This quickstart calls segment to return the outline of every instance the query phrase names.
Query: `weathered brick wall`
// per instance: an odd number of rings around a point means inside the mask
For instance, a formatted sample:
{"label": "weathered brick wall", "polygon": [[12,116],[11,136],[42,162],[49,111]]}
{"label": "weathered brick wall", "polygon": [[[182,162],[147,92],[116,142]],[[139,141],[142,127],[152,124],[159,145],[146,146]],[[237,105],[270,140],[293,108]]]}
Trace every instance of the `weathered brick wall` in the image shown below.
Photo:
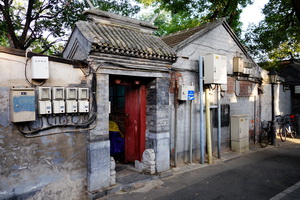
{"label": "weathered brick wall", "polygon": [[[86,161],[86,131],[79,132],[61,133],[66,129],[60,128],[44,131],[43,134],[50,134],[45,136],[30,138],[25,138],[18,130],[15,124],[10,122],[9,93],[11,87],[29,87],[25,80],[24,72],[26,60],[24,56],[15,56],[4,53],[0,53],[0,68],[1,72],[0,81],[0,170],[0,199],[25,199],[29,197],[33,199],[41,199],[45,198],[52,199],[86,199],[85,191],[87,170]],[[50,77],[43,86],[64,86],[80,84],[83,75],[80,69],[74,69],[72,65],[54,62],[50,61]],[[30,64],[27,69],[27,74],[30,79]]]}
{"label": "weathered brick wall", "polygon": [[156,156],[156,168],[157,172],[167,171],[170,167],[170,155],[169,151],[170,147],[169,148],[170,140],[170,134],[169,103],[169,80],[165,78],[157,78],[151,82],[148,86],[147,93],[147,109],[146,113],[147,117],[147,123],[146,138],[147,136],[146,148],[154,149]]}
{"label": "weathered brick wall", "polygon": [[235,90],[235,78],[233,77],[228,76],[227,79],[227,94],[234,94]]}

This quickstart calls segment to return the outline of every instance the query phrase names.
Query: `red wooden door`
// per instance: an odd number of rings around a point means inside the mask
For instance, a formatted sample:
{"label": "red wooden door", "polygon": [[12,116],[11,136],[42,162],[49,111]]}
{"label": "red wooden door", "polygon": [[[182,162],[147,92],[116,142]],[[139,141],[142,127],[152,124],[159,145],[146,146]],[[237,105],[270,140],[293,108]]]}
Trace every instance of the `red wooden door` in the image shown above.
{"label": "red wooden door", "polygon": [[143,85],[139,86],[129,86],[126,88],[125,101],[125,125],[126,129],[125,138],[125,162],[133,162],[137,160],[141,161],[142,154],[145,149],[145,141],[146,119],[146,87]]}

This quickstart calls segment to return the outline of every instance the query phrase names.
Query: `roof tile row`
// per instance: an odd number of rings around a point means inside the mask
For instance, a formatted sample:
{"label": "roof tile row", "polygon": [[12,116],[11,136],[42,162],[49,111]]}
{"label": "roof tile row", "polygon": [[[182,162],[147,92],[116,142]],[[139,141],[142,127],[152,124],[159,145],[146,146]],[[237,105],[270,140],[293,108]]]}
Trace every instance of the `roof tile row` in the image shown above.
{"label": "roof tile row", "polygon": [[124,55],[138,57],[154,59],[174,61],[176,60],[176,55],[174,51],[158,37],[151,34],[142,32],[134,29],[130,29],[125,27],[108,24],[95,23],[95,22],[80,21],[76,23],[77,27],[82,33],[100,52],[115,53],[120,55]]}

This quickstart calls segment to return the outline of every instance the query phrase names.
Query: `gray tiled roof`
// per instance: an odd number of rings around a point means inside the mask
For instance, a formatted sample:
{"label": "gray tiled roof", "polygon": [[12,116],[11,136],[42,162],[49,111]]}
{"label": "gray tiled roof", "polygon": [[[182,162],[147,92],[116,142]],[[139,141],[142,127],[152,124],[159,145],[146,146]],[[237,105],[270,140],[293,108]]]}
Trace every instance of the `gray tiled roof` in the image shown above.
{"label": "gray tiled roof", "polygon": [[179,45],[184,41],[192,37],[197,34],[198,35],[205,33],[215,27],[221,24],[226,20],[224,19],[218,19],[218,20],[208,23],[203,24],[199,26],[191,28],[181,31],[165,36],[162,38],[164,42],[170,46],[170,47],[174,47]]}
{"label": "gray tiled roof", "polygon": [[173,61],[176,60],[176,55],[174,51],[166,44],[162,40],[162,39],[149,33],[143,32],[137,29],[131,28],[124,26],[120,26],[112,24],[104,24],[100,23],[83,21],[76,22],[76,26],[79,30],[92,44],[95,51],[106,53],[130,56],[135,57],[152,59]]}

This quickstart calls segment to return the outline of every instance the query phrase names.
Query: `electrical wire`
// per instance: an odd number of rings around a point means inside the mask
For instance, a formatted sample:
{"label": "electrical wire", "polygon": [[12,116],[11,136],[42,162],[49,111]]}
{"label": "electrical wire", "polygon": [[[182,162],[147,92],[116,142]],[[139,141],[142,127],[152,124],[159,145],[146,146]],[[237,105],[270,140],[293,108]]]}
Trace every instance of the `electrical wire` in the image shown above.
{"label": "electrical wire", "polygon": [[94,58],[92,61],[88,63],[87,67],[89,71],[88,72],[87,74],[82,67],[79,67],[80,69],[83,73],[85,77],[86,77],[90,76],[93,70],[91,66],[94,61]]}
{"label": "electrical wire", "polygon": [[50,115],[48,116],[46,116],[46,118],[48,125],[54,125],[53,122],[53,115],[52,118],[52,123],[49,122]]}
{"label": "electrical wire", "polygon": [[217,86],[215,83],[213,88],[212,85],[214,84],[211,84],[209,85],[210,89],[215,90]]}
{"label": "electrical wire", "polygon": [[76,116],[72,115],[71,118],[71,122],[74,124],[78,124],[80,120],[79,116],[78,115],[78,120],[74,122],[74,117]]}
{"label": "electrical wire", "polygon": [[[85,128],[91,124],[96,120],[97,116],[97,101],[96,97],[97,85],[97,79],[96,72],[93,72],[92,80],[91,84],[92,100],[92,114],[88,119],[88,120],[82,123],[78,124],[74,123],[71,117],[71,123],[68,123],[68,116],[59,116],[59,124],[51,125],[50,125],[49,121],[47,121],[50,126],[44,127],[43,128],[43,124],[40,128],[34,130],[30,127],[29,123],[25,123],[26,127],[27,125],[28,131],[26,131],[20,126],[24,124],[24,123],[16,123],[16,125],[18,129],[24,136],[29,134],[31,136],[37,135],[39,132],[55,128],[64,127],[84,128]],[[65,122],[66,123],[62,124],[62,118],[65,117]],[[45,134],[41,135],[38,136],[45,136],[50,135],[52,134]],[[63,133],[66,131],[62,131],[57,133],[52,133],[55,134]],[[39,117],[41,118],[41,122],[43,121],[43,117]],[[50,120],[47,117],[46,120]],[[85,130],[90,130],[88,129],[87,129]]]}
{"label": "electrical wire", "polygon": [[47,130],[55,128],[64,127],[73,127],[77,128],[80,127],[84,128],[91,124],[96,118],[96,117],[95,113],[86,123],[78,124],[59,124],[52,126],[50,126],[42,128],[35,130],[26,131],[21,128],[19,124],[17,124],[17,127],[20,132],[24,134],[37,134],[38,132]]}
{"label": "electrical wire", "polygon": [[94,129],[97,125],[96,123],[94,126],[90,128],[86,128],[73,130],[69,130],[57,132],[48,133],[44,134],[21,134],[26,138],[33,138],[47,136],[51,135],[55,135],[65,133],[70,133],[79,132],[86,131]]}

